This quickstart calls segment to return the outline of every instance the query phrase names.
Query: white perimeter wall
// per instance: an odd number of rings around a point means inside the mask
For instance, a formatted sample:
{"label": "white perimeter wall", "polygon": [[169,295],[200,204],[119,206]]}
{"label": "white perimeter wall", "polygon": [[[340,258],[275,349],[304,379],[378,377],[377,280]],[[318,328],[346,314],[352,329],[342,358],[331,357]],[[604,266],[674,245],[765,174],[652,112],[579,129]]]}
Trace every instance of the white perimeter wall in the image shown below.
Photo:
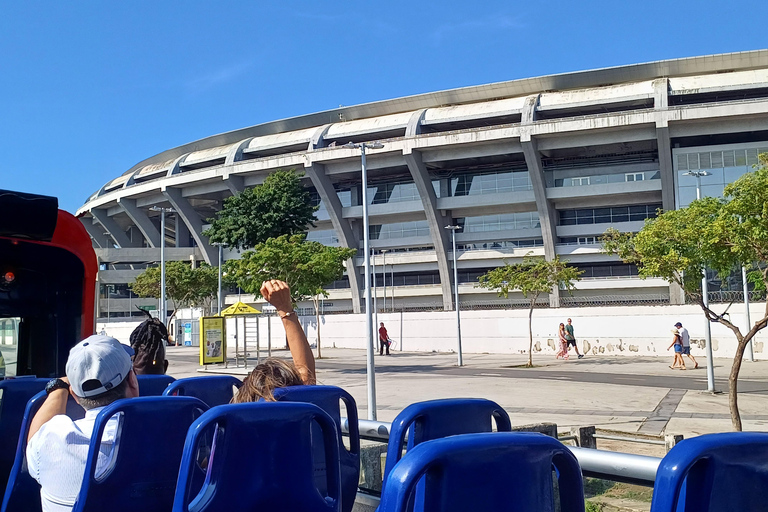
{"label": "white perimeter wall", "polygon": [[[590,355],[635,356],[670,356],[672,352],[667,350],[672,338],[671,329],[678,320],[690,331],[693,356],[704,355],[704,317],[699,306],[666,306],[536,309],[533,314],[534,354],[554,355],[558,324],[572,318],[580,350]],[[468,353],[528,353],[528,310],[496,310],[491,311],[466,311],[461,314],[463,352]],[[429,352],[434,351],[447,352],[456,351],[456,312],[379,313],[377,321],[385,323],[391,338],[397,342],[396,350]],[[321,342],[323,347],[365,349],[365,314],[321,316]],[[712,343],[715,357],[734,357],[736,340],[732,332],[720,324],[712,323]],[[139,322],[113,323],[98,324],[97,331],[104,327],[107,333],[127,344],[131,332]],[[285,348],[282,321],[272,318],[272,348]],[[756,359],[768,359],[765,349],[768,333],[764,330],[753,340]],[[311,344],[318,338],[315,317],[300,317]],[[728,311],[731,320],[743,328],[746,324],[743,305],[734,304]],[[260,338],[262,351],[267,347],[267,319],[260,318]],[[765,303],[751,305],[752,321],[764,315]],[[727,305],[718,305],[715,310],[721,313]]]}

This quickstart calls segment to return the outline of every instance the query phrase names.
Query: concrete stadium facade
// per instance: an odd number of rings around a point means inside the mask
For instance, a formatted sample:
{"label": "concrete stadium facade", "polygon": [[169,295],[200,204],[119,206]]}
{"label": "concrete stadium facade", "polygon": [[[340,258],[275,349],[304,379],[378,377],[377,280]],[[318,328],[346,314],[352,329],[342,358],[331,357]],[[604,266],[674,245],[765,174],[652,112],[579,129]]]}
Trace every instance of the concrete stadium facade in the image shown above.
{"label": "concrete stadium facade", "polygon": [[[635,232],[659,208],[674,209],[695,199],[696,179],[682,175],[690,169],[708,169],[711,175],[702,179],[703,195],[721,195],[724,185],[752,168],[760,152],[768,151],[768,50],[679,59],[481,85],[347,107],[271,122],[214,136],[168,150],[139,163],[95,192],[77,212],[94,241],[101,266],[100,316],[125,316],[135,305],[155,303],[127,295],[127,286],[145,267],[159,261],[161,235],[167,239],[167,259],[204,261],[216,265],[218,254],[201,232],[226,198],[261,183],[275,169],[300,169],[320,209],[310,239],[359,249],[358,257],[348,262],[345,280],[333,284],[324,310],[361,312],[363,281],[360,151],[341,147],[346,142],[381,142],[385,147],[367,152],[369,212],[380,308],[392,309],[439,308],[453,310],[450,224],[463,228],[456,234],[460,300],[469,307],[495,307],[507,302],[475,286],[478,275],[507,261],[520,261],[527,253],[552,259],[557,254],[586,271],[573,296],[552,291],[549,306],[614,303],[682,303],[683,295],[660,280],[639,280],[633,267],[602,253],[597,239],[609,227]],[[150,210],[154,205],[176,209],[160,234],[159,213]],[[225,258],[238,257],[236,252],[225,251]]]}

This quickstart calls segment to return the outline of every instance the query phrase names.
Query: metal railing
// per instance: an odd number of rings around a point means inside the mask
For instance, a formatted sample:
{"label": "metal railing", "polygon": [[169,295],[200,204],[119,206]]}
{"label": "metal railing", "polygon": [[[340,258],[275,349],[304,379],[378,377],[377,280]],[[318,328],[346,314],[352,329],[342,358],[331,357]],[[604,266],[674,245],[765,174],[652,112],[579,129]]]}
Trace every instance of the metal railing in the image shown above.
{"label": "metal railing", "polygon": [[[571,446],[565,445],[576,457],[580,465],[584,476],[651,487],[654,485],[657,470],[662,459],[655,457]],[[361,439],[377,441],[388,441],[392,423],[361,419],[358,422]],[[348,422],[347,418],[342,418],[342,432],[348,434]]]}

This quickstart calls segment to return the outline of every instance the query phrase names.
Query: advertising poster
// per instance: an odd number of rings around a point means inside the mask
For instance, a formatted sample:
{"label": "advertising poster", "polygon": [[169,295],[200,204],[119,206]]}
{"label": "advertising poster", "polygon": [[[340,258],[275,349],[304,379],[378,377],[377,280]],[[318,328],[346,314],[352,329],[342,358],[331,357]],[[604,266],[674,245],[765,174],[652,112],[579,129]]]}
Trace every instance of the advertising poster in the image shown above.
{"label": "advertising poster", "polygon": [[222,317],[202,317],[200,320],[200,364],[203,365],[225,362],[226,354],[225,319]]}

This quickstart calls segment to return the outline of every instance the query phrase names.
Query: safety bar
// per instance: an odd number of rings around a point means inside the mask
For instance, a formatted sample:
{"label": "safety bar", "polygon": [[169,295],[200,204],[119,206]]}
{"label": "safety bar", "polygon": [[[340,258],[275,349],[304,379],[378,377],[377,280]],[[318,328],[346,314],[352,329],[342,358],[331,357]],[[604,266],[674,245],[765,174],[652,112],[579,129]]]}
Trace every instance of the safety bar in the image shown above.
{"label": "safety bar", "polygon": [[[576,457],[585,476],[620,482],[653,487],[661,458],[586,448],[582,448],[565,445]],[[363,439],[388,441],[391,423],[360,419],[359,424],[360,437]],[[341,419],[343,433],[348,433],[348,423],[346,418]]]}

